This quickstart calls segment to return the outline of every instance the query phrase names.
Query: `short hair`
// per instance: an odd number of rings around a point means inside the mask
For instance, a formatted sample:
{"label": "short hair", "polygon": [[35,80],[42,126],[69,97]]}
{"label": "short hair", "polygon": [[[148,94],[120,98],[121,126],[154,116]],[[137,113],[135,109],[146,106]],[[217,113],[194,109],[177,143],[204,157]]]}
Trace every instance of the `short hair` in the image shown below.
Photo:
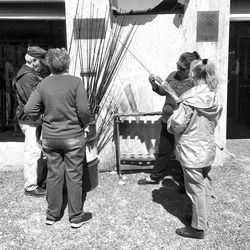
{"label": "short hair", "polygon": [[194,80],[199,81],[204,81],[208,86],[210,90],[216,92],[218,87],[218,84],[219,82],[217,77],[215,64],[210,60],[208,59],[205,59],[201,60],[196,60],[191,63],[191,67],[190,68],[193,74],[193,76]]}
{"label": "short hair", "polygon": [[49,49],[47,55],[47,59],[48,65],[50,69],[51,73],[63,73],[68,71],[70,62],[70,58],[65,48],[52,48],[54,49]]}

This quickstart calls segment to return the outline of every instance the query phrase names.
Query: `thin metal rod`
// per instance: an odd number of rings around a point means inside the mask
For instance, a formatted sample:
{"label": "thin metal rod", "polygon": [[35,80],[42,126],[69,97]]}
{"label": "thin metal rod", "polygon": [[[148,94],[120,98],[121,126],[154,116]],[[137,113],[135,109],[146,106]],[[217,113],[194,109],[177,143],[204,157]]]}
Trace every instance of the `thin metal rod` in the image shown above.
{"label": "thin metal rod", "polygon": [[143,63],[129,50],[119,39],[118,40],[124,47],[134,58],[150,75],[151,73]]}

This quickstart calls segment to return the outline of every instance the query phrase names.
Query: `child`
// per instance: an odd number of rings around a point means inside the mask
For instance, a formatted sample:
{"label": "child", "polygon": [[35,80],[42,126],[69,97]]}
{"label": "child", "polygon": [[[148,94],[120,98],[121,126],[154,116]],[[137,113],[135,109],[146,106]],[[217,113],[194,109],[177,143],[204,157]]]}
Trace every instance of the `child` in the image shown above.
{"label": "child", "polygon": [[211,183],[211,179],[209,174],[211,166],[215,159],[216,147],[214,131],[221,113],[222,109],[217,92],[218,80],[216,76],[214,63],[207,59],[192,61],[190,71],[194,81],[194,87],[189,90],[182,95],[177,102],[178,107],[173,113],[168,122],[168,132],[175,134],[176,148],[176,157],[181,163],[184,175],[184,181],[187,194],[191,200],[192,204],[192,216],[191,227],[185,227],[177,229],[176,233],[181,236],[185,237],[203,239],[208,226],[208,198],[210,197]]}

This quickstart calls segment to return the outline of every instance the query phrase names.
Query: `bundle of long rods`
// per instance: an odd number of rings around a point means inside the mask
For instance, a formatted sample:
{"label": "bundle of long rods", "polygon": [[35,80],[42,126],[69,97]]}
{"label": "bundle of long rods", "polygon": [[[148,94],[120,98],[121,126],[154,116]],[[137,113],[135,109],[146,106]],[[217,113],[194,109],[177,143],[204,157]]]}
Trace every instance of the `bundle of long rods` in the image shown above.
{"label": "bundle of long rods", "polygon": [[124,96],[124,92],[121,91],[121,87],[117,85],[113,84],[109,88],[113,88],[109,91],[112,92],[112,95],[106,95],[102,102],[106,104],[107,105],[101,105],[100,109],[100,113],[102,113],[102,114],[99,118],[99,125],[97,131],[97,138],[98,144],[97,143],[98,150],[99,153],[107,144],[113,137],[113,131],[114,115],[117,113],[120,106],[124,101],[125,100]]}
{"label": "bundle of long rods", "polygon": [[[106,9],[104,20],[100,25],[100,20],[98,17],[98,10],[94,11],[94,5],[90,5],[90,16],[87,20],[87,27],[85,27],[87,31],[87,37],[91,39],[85,39],[85,46],[82,45],[82,41],[78,39],[79,45],[79,56],[81,71],[89,100],[91,112],[94,114],[99,114],[99,107],[104,97],[111,89],[109,86],[116,76],[119,69],[123,61],[124,57],[131,42],[135,28],[134,24],[128,31],[127,34],[123,35],[125,17],[118,19],[116,23],[110,24],[110,13]],[[82,19],[77,18],[79,21],[78,26],[80,31],[83,27]],[[83,51],[84,46],[86,50],[85,57]]]}
{"label": "bundle of long rods", "polygon": [[[95,10],[93,4],[91,4],[89,17],[85,23],[82,23],[82,18],[76,18],[78,21],[77,25],[79,34],[81,34],[81,30],[83,29],[87,30],[87,39],[82,42],[79,38],[77,41],[77,52],[80,64],[81,75],[87,92],[91,111],[98,121],[97,136],[97,143],[98,153],[102,150],[113,137],[113,118],[115,113],[117,113],[121,103],[125,100],[122,98],[123,92],[120,88],[114,85],[114,81],[120,68],[132,39],[135,32],[135,24],[124,34],[124,27],[125,17],[117,19],[117,22],[110,24],[110,13],[106,10],[105,16],[102,23],[98,17],[98,10]],[[83,7],[82,5],[80,16],[82,16]],[[76,13],[76,17],[79,17],[79,13]]]}

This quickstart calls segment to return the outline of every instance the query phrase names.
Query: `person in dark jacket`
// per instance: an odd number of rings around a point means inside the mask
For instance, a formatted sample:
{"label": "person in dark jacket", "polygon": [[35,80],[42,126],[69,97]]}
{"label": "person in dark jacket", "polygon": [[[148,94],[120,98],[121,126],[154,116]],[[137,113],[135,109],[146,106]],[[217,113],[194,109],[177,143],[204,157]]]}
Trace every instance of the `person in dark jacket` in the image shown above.
{"label": "person in dark jacket", "polygon": [[31,93],[37,85],[42,79],[39,74],[43,63],[47,63],[45,59],[47,51],[37,46],[30,46],[27,51],[25,58],[26,63],[22,67],[18,72],[16,77],[13,82],[13,87],[16,93],[17,100],[18,104],[16,111],[16,116],[20,127],[25,136],[24,161],[24,183],[25,195],[28,195],[37,197],[46,196],[46,191],[38,186],[37,184],[38,174],[37,176],[38,161],[41,156],[41,150],[38,143],[37,132],[38,127],[41,126],[41,120],[34,121],[24,114],[24,107],[27,102],[29,98]]}
{"label": "person in dark jacket", "polygon": [[[154,75],[149,75],[149,81],[152,86],[152,90],[158,94],[158,95],[165,96],[165,102],[163,106],[162,111],[161,123],[162,127],[160,135],[159,149],[154,166],[150,174],[147,178],[141,179],[138,182],[139,185],[150,184],[157,184],[168,174],[170,165],[169,161],[171,157],[174,152],[174,147],[175,143],[173,135],[167,131],[167,122],[169,118],[172,114],[175,108],[176,103],[169,94],[164,91],[156,82],[163,82],[159,77]],[[186,52],[181,54],[177,63],[177,70],[170,73],[166,80],[174,91],[178,97],[188,90],[193,86],[193,80],[189,76],[190,66],[191,62],[199,58],[199,54],[195,51],[194,53]],[[175,170],[177,173],[173,177],[179,185],[178,191],[181,193],[185,193],[183,173],[180,165],[178,161],[175,161]]]}
{"label": "person in dark jacket", "polygon": [[67,192],[68,196],[68,206],[69,220],[72,228],[78,228],[92,219],[92,213],[88,212],[84,212],[83,207],[86,196],[86,192],[82,188],[82,182],[83,168],[85,153],[85,142],[84,131],[90,120],[90,110],[86,92],[81,79],[77,77],[67,74],[70,61],[69,55],[65,49],[56,48],[48,50],[48,64],[52,74],[44,79],[37,87],[31,95],[29,100],[25,107],[25,114],[34,119],[38,118],[43,111],[42,126],[42,146],[46,156],[48,165],[48,171],[46,188],[47,192],[47,200],[48,206],[47,211],[46,224],[51,225],[60,220],[63,215],[63,190],[64,182],[66,181]]}

